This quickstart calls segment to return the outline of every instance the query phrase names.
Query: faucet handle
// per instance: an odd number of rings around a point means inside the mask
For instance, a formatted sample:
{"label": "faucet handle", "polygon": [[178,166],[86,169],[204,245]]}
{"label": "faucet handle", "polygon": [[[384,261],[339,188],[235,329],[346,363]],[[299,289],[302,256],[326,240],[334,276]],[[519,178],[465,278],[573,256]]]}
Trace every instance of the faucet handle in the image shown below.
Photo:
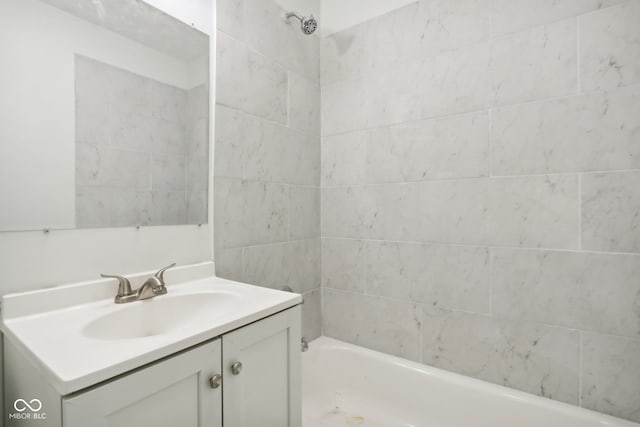
{"label": "faucet handle", "polygon": [[133,294],[130,283],[128,279],[124,277],[116,275],[101,274],[101,278],[114,278],[118,280],[119,285],[118,290],[117,297],[124,297],[129,296]]}
{"label": "faucet handle", "polygon": [[170,265],[161,269],[154,275],[159,281],[162,286],[166,285],[165,284],[164,279],[163,275],[164,276],[165,271],[177,265],[176,264],[175,262]]}

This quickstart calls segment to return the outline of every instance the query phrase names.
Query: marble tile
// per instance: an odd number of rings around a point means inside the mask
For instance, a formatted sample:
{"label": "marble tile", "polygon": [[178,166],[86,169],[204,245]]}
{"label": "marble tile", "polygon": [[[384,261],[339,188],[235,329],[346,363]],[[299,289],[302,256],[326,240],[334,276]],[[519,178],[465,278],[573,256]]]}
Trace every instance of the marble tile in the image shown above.
{"label": "marble tile", "polygon": [[640,252],[640,185],[640,171],[602,174],[588,174],[582,176],[582,192],[581,196],[582,210],[582,245],[584,249],[625,252]]}
{"label": "marble tile", "polygon": [[287,123],[287,71],[272,60],[247,48],[247,46],[223,33],[218,31],[217,42],[217,69],[216,100],[220,104],[241,110],[254,115],[283,124]]}
{"label": "marble tile", "polygon": [[320,237],[320,189],[315,187],[302,187],[290,186],[290,240],[296,240]]}
{"label": "marble tile", "polygon": [[[430,201],[422,203],[419,194],[419,183],[399,183],[364,187],[361,205],[364,213],[362,236],[369,239],[396,241],[423,241],[424,235],[422,222],[427,220],[422,208],[433,210],[437,209],[438,205]],[[450,206],[440,204],[439,208],[447,210],[447,216],[451,217]],[[323,210],[329,208],[323,200]]]}
{"label": "marble tile", "polygon": [[243,0],[244,40],[248,47],[283,65],[287,69],[316,82],[319,80],[319,39],[317,35],[307,36],[301,32],[299,23],[293,19],[288,25],[283,22],[282,14],[286,11],[274,1],[252,0]]}
{"label": "marble tile", "polygon": [[201,192],[208,193],[209,177],[209,157],[207,152],[207,155],[189,155],[186,159],[186,189],[190,192]]}
{"label": "marble tile", "polygon": [[422,314],[419,306],[413,303],[380,298],[326,288],[323,292],[323,332],[327,336],[397,356],[416,361],[420,360],[420,333],[422,322]]}
{"label": "marble tile", "polygon": [[307,292],[303,294],[304,303],[302,306],[302,336],[306,338],[308,342],[309,342],[321,336],[322,319],[321,316],[321,291],[319,288],[312,291]]}
{"label": "marble tile", "polygon": [[111,136],[110,129],[110,96],[112,84],[108,67],[97,61],[75,54],[75,138],[77,143],[93,145],[109,145]]}
{"label": "marble tile", "polygon": [[367,157],[366,172],[367,182],[372,183],[397,182],[439,179],[489,176],[489,115],[485,113],[473,113],[432,120],[415,121],[385,128],[378,128],[370,131],[366,149]]}
{"label": "marble tile", "polygon": [[483,313],[490,313],[489,253],[488,248],[439,245],[422,245],[418,244],[368,241],[366,245],[366,289],[368,294],[409,300],[434,306]]}
{"label": "marble tile", "polygon": [[217,247],[216,246],[214,256],[216,276],[231,280],[242,282],[244,281],[243,272],[243,248],[222,249]]}
{"label": "marble tile", "polygon": [[427,57],[422,61],[420,85],[422,109],[422,118],[431,118],[450,114],[476,111],[488,108],[492,100],[490,64],[490,47],[488,43],[481,43],[474,46],[450,51]]}
{"label": "marble tile", "polygon": [[580,38],[580,78],[582,90],[587,91],[597,90],[626,85],[640,83],[640,50],[637,46],[640,42],[640,2],[634,0],[625,2],[617,6],[592,13],[579,18]]}
{"label": "marble tile", "polygon": [[187,191],[187,224],[208,224],[208,193],[205,191]]}
{"label": "marble tile", "polygon": [[326,288],[332,288],[357,292],[364,293],[364,242],[359,240],[322,238],[322,286]]}
{"label": "marble tile", "polygon": [[142,191],[127,189],[112,189],[112,197],[110,205],[111,215],[111,226],[155,225],[152,223],[153,203],[153,195],[151,191]]}
{"label": "marble tile", "polygon": [[283,183],[303,185],[318,185],[320,170],[320,138],[310,133],[297,131],[274,123],[247,117],[246,126],[247,136],[245,140],[245,158],[244,169],[246,179],[251,179]]}
{"label": "marble tile", "polygon": [[80,144],[76,144],[76,186],[104,186],[143,189],[151,189],[151,153],[130,151]]}
{"label": "marble tile", "polygon": [[499,108],[492,111],[492,172],[497,175],[508,175],[598,171],[640,168],[640,147],[637,136],[640,132],[640,84],[605,92]]}
{"label": "marble tile", "polygon": [[640,340],[597,334],[583,333],[582,340],[582,406],[589,409],[627,419],[636,422],[640,422],[640,403],[637,398],[640,394]]}
{"label": "marble tile", "polygon": [[150,216],[152,225],[178,225],[187,223],[187,214],[186,191],[160,191],[152,191],[152,210]]}
{"label": "marble tile", "polygon": [[180,155],[176,155],[161,153],[152,153],[152,190],[186,191],[186,171],[185,158],[184,154]]}
{"label": "marble tile", "polygon": [[130,141],[134,141],[143,138],[149,138],[150,144],[144,144],[150,146],[152,151],[158,153],[184,154],[186,149],[186,130],[185,126],[171,122],[161,118],[152,118],[149,126],[152,128],[147,132],[143,125],[140,129],[123,127],[125,128],[115,130],[118,132],[122,133],[114,138],[120,138],[125,143],[131,145]]}
{"label": "marble tile", "polygon": [[209,115],[211,96],[209,89],[209,81],[207,80],[206,82],[192,88],[187,91],[187,113],[186,111],[187,120],[209,119]]}
{"label": "marble tile", "polygon": [[283,185],[224,178],[216,178],[214,194],[214,228],[216,232],[216,240],[220,248],[228,248],[276,242],[281,242],[287,240],[289,217],[288,187]]}
{"label": "marble tile", "polygon": [[330,35],[321,39],[321,66],[322,84],[326,85],[346,80],[357,80],[378,69],[387,67],[392,64],[404,63],[415,58],[419,46],[420,30],[417,2],[397,9],[348,29]]}
{"label": "marble tile", "polygon": [[224,177],[243,178],[243,162],[245,141],[247,137],[247,126],[244,113],[218,104],[216,105],[215,128],[215,139],[214,174],[218,177]]}
{"label": "marble tile", "polygon": [[186,122],[186,118],[188,107],[188,94],[186,90],[167,84],[159,82],[154,80],[150,80],[149,85],[149,96],[148,96],[150,112],[153,117],[164,119],[170,122],[183,124]]}
{"label": "marble tile", "polygon": [[209,117],[191,120],[185,130],[185,152],[187,156],[198,156],[207,157],[209,150]]}
{"label": "marble tile", "polygon": [[243,266],[244,280],[248,283],[278,289],[288,286],[295,292],[304,293],[320,287],[320,239],[309,239],[298,241],[255,246],[244,248],[244,262]]}
{"label": "marble tile", "polygon": [[[367,212],[365,222],[365,237],[378,240],[413,241],[483,245],[576,248],[578,244],[578,187],[577,178],[573,176],[551,176],[489,179],[484,178],[453,181],[426,181],[418,183],[380,185],[368,187],[364,205]],[[323,209],[332,209],[323,205]]]}
{"label": "marble tile", "polygon": [[323,188],[321,205],[322,213],[321,220],[323,236],[332,237],[342,237],[359,238],[363,237],[364,231],[364,221],[367,213],[366,202],[367,202],[365,188],[363,187],[337,187],[335,188]]}
{"label": "marble tile", "polygon": [[312,82],[294,73],[289,72],[288,82],[289,84],[289,126],[295,129],[312,132],[315,134],[320,134],[320,114],[321,110],[320,93],[320,85],[316,82]]}
{"label": "marble tile", "polygon": [[349,80],[353,80],[364,74],[366,67],[366,60],[365,47],[368,43],[368,33],[362,25],[358,25],[320,39],[320,45],[321,58],[320,63],[321,82],[322,86],[333,84],[340,81]]}
{"label": "marble tile", "polygon": [[494,105],[505,105],[577,93],[577,24],[574,18],[494,39],[491,43],[491,85]]}
{"label": "marble tile", "polygon": [[419,76],[419,61],[396,64],[375,70],[356,80],[347,80],[323,86],[322,91],[322,131],[325,136],[373,127],[382,126],[418,119],[420,115]]}
{"label": "marble tile", "polygon": [[572,17],[619,3],[626,0],[492,0],[492,34],[502,34],[556,21]]}
{"label": "marble tile", "polygon": [[245,33],[243,12],[244,0],[217,0],[215,4],[216,10],[216,26],[217,30],[221,31],[239,40],[243,40],[244,34]]}
{"label": "marble tile", "polygon": [[76,228],[109,227],[111,224],[111,212],[112,190],[108,188],[84,187],[76,186],[75,209],[75,224]]}
{"label": "marble tile", "polygon": [[291,180],[292,184],[310,185],[320,187],[321,149],[321,138],[317,133],[299,132],[293,132],[293,143],[295,148],[289,162]]}
{"label": "marble tile", "polygon": [[[143,118],[135,115],[131,115],[126,111],[120,111],[113,107],[111,110],[109,130],[109,145],[118,148],[145,151],[150,151],[155,148],[161,148],[165,152],[176,152],[180,146],[184,148],[184,127],[179,124],[169,122],[163,119]],[[153,129],[155,124],[162,126],[164,135]]]}
{"label": "marble tile", "polygon": [[167,120],[166,118],[152,115],[150,87],[154,83],[151,79],[114,67],[110,67],[110,74],[112,81],[110,96],[110,145],[119,148],[143,151],[149,151],[154,143],[154,134],[153,130],[156,121],[162,121],[167,128],[171,128],[174,133],[182,128],[179,120]]}
{"label": "marble tile", "polygon": [[414,59],[419,50],[421,33],[418,2],[413,2],[377,17],[365,24],[362,28],[365,32],[366,42],[365,52],[370,56],[365,60],[365,70],[378,69],[393,64],[408,62]]}
{"label": "marble tile", "polygon": [[366,156],[366,144],[369,133],[366,131],[357,131],[348,133],[330,136],[322,138],[321,157],[321,176],[322,186],[357,185],[364,184],[365,180]]}
{"label": "marble tile", "polygon": [[420,0],[419,20],[424,26],[421,36],[421,51],[423,56],[431,56],[441,52],[471,45],[488,40],[490,31],[491,17],[491,0]]}
{"label": "marble tile", "polygon": [[449,312],[425,306],[423,322],[423,362],[433,366],[527,392],[573,404],[579,404],[579,367],[580,341],[579,332],[560,328],[526,323],[504,322],[487,316],[458,312]]}
{"label": "marble tile", "polygon": [[640,286],[637,281],[640,276],[640,256],[599,254],[576,252],[557,252],[534,250],[492,249],[492,302],[493,314],[502,318],[533,321],[576,329],[623,335],[640,338],[640,317],[639,304]]}

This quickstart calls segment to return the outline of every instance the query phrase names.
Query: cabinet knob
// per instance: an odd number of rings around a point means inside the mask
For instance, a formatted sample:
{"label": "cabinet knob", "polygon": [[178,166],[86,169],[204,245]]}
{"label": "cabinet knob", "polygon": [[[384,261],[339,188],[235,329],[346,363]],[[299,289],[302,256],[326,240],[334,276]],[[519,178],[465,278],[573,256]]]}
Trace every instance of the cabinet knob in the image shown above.
{"label": "cabinet knob", "polygon": [[240,362],[236,362],[232,364],[231,369],[231,370],[234,375],[239,375],[242,370],[242,363]]}
{"label": "cabinet knob", "polygon": [[209,380],[210,387],[213,389],[216,389],[220,387],[222,380],[222,376],[219,374],[214,374]]}

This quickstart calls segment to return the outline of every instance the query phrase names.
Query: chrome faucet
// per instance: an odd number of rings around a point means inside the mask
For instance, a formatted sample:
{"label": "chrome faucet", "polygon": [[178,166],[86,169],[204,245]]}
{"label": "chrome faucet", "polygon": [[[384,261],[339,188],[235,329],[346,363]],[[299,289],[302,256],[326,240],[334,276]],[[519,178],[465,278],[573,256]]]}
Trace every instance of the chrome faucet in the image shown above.
{"label": "chrome faucet", "polygon": [[153,297],[166,294],[167,292],[164,279],[164,272],[170,268],[174,267],[177,264],[174,263],[160,270],[153,276],[147,279],[141,287],[136,290],[132,290],[131,285],[128,279],[122,276],[101,274],[101,277],[106,278],[113,278],[117,279],[119,285],[117,294],[115,298],[115,303],[118,304],[126,303],[153,298]]}

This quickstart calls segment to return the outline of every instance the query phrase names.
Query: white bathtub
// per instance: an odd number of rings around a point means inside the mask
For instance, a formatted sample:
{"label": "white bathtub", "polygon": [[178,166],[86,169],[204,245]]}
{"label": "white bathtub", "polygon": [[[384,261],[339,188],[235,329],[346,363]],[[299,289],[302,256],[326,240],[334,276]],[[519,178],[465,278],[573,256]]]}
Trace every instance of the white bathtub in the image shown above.
{"label": "white bathtub", "polygon": [[618,427],[639,427],[640,425],[594,412],[423,365],[328,338],[323,337],[311,342],[309,351],[303,354],[303,427],[335,427],[339,426],[394,427],[593,427],[599,426]]}

